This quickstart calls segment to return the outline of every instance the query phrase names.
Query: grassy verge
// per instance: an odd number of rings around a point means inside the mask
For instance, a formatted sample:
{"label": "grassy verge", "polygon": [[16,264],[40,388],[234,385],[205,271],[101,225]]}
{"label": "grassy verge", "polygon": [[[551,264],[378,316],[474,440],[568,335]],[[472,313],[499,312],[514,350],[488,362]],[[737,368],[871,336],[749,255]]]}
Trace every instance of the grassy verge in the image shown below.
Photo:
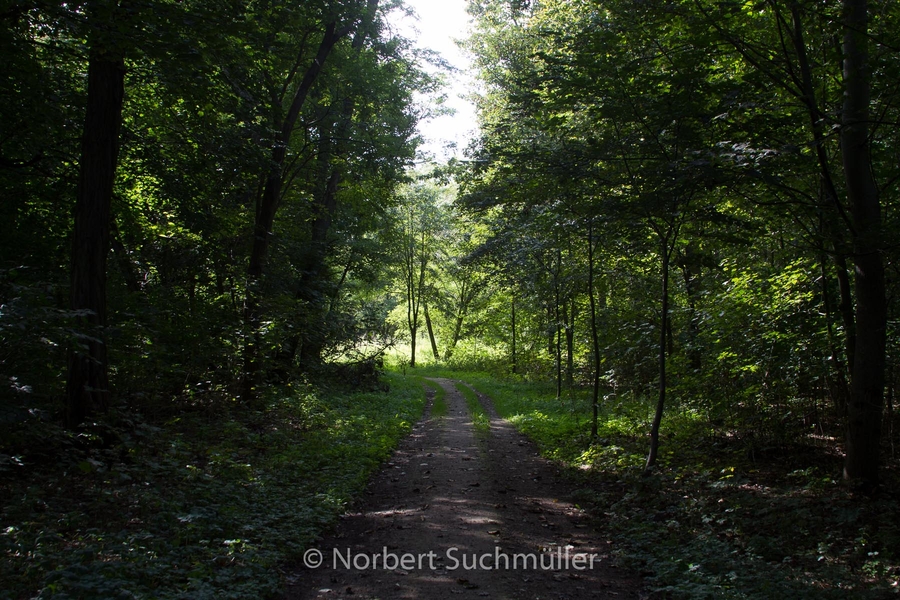
{"label": "grassy verge", "polygon": [[479,373],[442,373],[446,376],[464,380],[491,397],[499,413],[536,441],[545,455],[561,462],[582,485],[577,500],[592,511],[621,546],[626,562],[647,575],[652,586],[670,598],[894,598],[900,591],[900,532],[897,472],[887,469],[885,493],[874,499],[855,498],[839,481],[840,460],[831,447],[793,447],[748,453],[745,446],[714,436],[696,415],[674,406],[664,419],[660,467],[651,477],[640,477],[647,449],[648,411],[644,405],[604,406],[598,439],[590,439],[589,405],[586,398],[556,400],[553,387],[500,381]]}
{"label": "grassy verge", "polygon": [[490,428],[490,418],[485,412],[478,398],[477,392],[464,383],[456,383],[455,386],[465,399],[467,406],[472,417],[474,428],[477,434],[485,434],[489,432]]}
{"label": "grassy verge", "polygon": [[267,411],[251,413],[240,408],[217,410],[215,415],[191,412],[157,427],[135,421],[126,427],[121,414],[114,429],[97,428],[77,436],[54,430],[53,452],[15,457],[19,462],[0,472],[0,498],[4,498],[0,518],[0,598],[263,598],[276,596],[282,587],[279,566],[296,559],[309,544],[363,488],[368,478],[421,414],[425,394],[418,381],[389,374],[391,392],[351,393],[293,387],[270,392]]}
{"label": "grassy verge", "polygon": [[446,391],[436,382],[428,379],[422,378],[421,379],[422,384],[427,386],[433,390],[434,395],[434,399],[432,403],[431,416],[439,418],[448,415],[448,407],[446,403]]}

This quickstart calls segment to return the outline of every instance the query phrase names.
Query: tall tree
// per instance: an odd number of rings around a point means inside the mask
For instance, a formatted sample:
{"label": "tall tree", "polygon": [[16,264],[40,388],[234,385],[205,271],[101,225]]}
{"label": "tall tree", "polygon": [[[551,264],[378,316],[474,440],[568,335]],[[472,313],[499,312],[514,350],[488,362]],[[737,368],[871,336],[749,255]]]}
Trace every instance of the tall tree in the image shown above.
{"label": "tall tree", "polygon": [[868,4],[866,0],[843,0],[843,79],[844,99],[840,135],[844,174],[853,223],[856,308],[856,339],[848,414],[847,443],[844,477],[870,486],[878,484],[884,387],[885,353],[887,318],[884,271],[882,254],[881,208],[874,178],[869,145],[870,99],[868,36]]}
{"label": "tall tree", "polygon": [[82,339],[80,346],[69,349],[66,422],[70,426],[78,425],[84,418],[107,409],[109,392],[108,369],[108,352],[103,329],[107,323],[106,271],[110,240],[110,214],[119,150],[119,136],[124,98],[125,58],[125,37],[119,33],[128,27],[127,10],[116,1],[99,1],[87,3],[87,15],[91,26],[86,110],[83,132],[72,241],[71,306],[73,310],[83,313],[85,321],[93,328]]}
{"label": "tall tree", "polygon": [[[347,14],[327,14],[322,26],[318,47],[313,57],[309,58],[301,51],[291,70],[286,74],[281,94],[277,97],[277,101],[288,100],[283,117],[277,127],[275,138],[272,143],[270,168],[257,201],[253,230],[253,244],[248,267],[248,281],[244,312],[248,330],[244,354],[243,399],[248,402],[253,400],[261,368],[259,352],[260,336],[259,289],[268,253],[276,213],[283,197],[284,165],[297,123],[309,95],[336,45],[360,25],[361,20],[377,8],[377,0],[369,0],[366,6],[367,13],[359,9],[360,1],[353,4]],[[291,94],[286,93],[291,89],[295,75],[305,66],[303,75]],[[277,106],[273,110],[280,114],[282,108]]]}
{"label": "tall tree", "polygon": [[397,210],[397,216],[401,229],[398,242],[399,268],[405,295],[406,322],[410,338],[410,366],[415,368],[418,332],[421,326],[421,317],[429,292],[428,272],[436,251],[435,244],[439,234],[440,223],[438,202],[441,191],[431,183],[417,182],[406,187],[402,192],[401,203]]}

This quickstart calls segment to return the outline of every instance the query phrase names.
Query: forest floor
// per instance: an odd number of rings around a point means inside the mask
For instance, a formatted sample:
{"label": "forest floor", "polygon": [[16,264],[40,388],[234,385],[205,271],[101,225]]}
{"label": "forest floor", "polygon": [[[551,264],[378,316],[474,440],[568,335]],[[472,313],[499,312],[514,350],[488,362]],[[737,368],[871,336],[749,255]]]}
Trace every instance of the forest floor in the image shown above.
{"label": "forest floor", "polygon": [[432,397],[425,415],[370,484],[362,498],[330,532],[307,550],[302,563],[288,579],[287,599],[332,598],[610,598],[645,598],[641,577],[617,565],[612,553],[613,543],[603,531],[598,531],[588,514],[570,501],[574,487],[553,463],[539,457],[535,445],[497,415],[488,397],[479,394],[475,411],[451,380],[436,379],[443,391]]}

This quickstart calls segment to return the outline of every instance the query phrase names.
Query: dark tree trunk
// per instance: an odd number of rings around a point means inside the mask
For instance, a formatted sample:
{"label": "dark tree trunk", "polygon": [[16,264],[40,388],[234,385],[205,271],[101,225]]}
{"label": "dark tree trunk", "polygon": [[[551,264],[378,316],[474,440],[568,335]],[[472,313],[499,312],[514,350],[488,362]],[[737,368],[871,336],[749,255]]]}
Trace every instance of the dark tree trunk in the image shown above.
{"label": "dark tree trunk", "polygon": [[588,285],[591,319],[591,325],[590,330],[591,334],[593,365],[592,388],[592,409],[591,438],[597,438],[598,434],[600,375],[600,353],[599,334],[597,320],[597,309],[596,292],[594,286],[594,276],[595,266],[593,232],[593,220],[589,223],[588,246]]}
{"label": "dark tree trunk", "polygon": [[110,216],[110,244],[115,256],[118,267],[127,289],[131,292],[136,293],[141,292],[142,288],[141,283],[133,265],[129,257],[127,249],[121,239],[121,235],[117,226],[116,219]]}
{"label": "dark tree trunk", "polygon": [[658,351],[658,399],[654,419],[652,423],[650,435],[650,448],[645,469],[645,474],[649,473],[650,469],[656,464],[659,442],[659,432],[666,398],[667,384],[666,378],[667,374],[666,369],[667,330],[669,318],[669,270],[670,252],[668,240],[664,237],[661,241],[661,288],[661,314],[660,333]]}
{"label": "dark tree trunk", "polygon": [[[796,51],[801,74],[800,83],[802,98],[806,106],[820,173],[822,208],[831,213],[823,219],[823,233],[831,238],[834,249],[834,259],[840,296],[839,311],[843,322],[845,335],[845,350],[848,364],[853,366],[855,351],[855,320],[850,280],[847,269],[845,240],[834,220],[841,220],[853,227],[838,194],[827,149],[824,111],[820,109],[812,79],[812,73],[806,50],[800,6],[795,2],[791,7],[794,46]],[[839,380],[845,379],[841,373]],[[838,390],[838,394],[848,395]],[[837,381],[836,385],[841,385],[841,381]]]}
{"label": "dark tree trunk", "polygon": [[562,333],[560,309],[559,287],[557,282],[555,296],[555,359],[556,381],[556,396],[557,400],[561,398],[562,394],[563,381],[562,370]]}
{"label": "dark tree trunk", "polygon": [[851,369],[855,362],[856,344],[856,325],[854,311],[854,302],[852,292],[852,285],[848,270],[846,258],[843,254],[836,254],[834,260],[836,276],[838,283],[840,302],[838,307],[845,333],[844,340],[846,360]]}
{"label": "dark tree trunk", "polygon": [[700,371],[702,367],[702,353],[699,346],[700,334],[700,321],[697,309],[698,288],[701,275],[699,266],[694,264],[694,254],[688,251],[684,259],[682,270],[688,307],[687,339],[686,352],[690,369],[696,372]]}
{"label": "dark tree trunk", "polygon": [[574,383],[574,329],[576,310],[574,298],[571,305],[566,312],[566,328],[565,332],[566,342],[566,385],[571,388]]}
{"label": "dark tree trunk", "polygon": [[[326,292],[328,268],[326,262],[328,251],[328,235],[337,206],[337,195],[340,173],[332,167],[333,150],[332,127],[325,123],[321,128],[321,137],[318,154],[320,190],[315,194],[313,205],[314,217],[311,227],[310,241],[306,251],[298,293],[298,298],[302,299],[310,311],[319,314],[305,320],[312,326],[294,336],[302,339],[300,358],[301,365],[312,366],[321,362],[327,334],[326,327],[324,300],[327,296]],[[292,346],[296,346],[296,342],[292,342]]]}
{"label": "dark tree trunk", "polygon": [[555,354],[555,336],[556,330],[553,324],[554,320],[554,308],[548,303],[546,304],[547,316],[547,321],[548,325],[547,330],[547,349],[548,357],[553,361]]}
{"label": "dark tree trunk", "polygon": [[514,295],[511,304],[511,370],[513,374],[517,373],[517,346],[516,348],[517,336],[516,309],[516,300]]}
{"label": "dark tree trunk", "polygon": [[449,347],[445,354],[445,359],[448,360],[452,357],[454,351],[461,337],[463,322],[464,324],[464,317],[462,314],[458,314],[455,321],[453,336]]}
{"label": "dark tree trunk", "polygon": [[843,80],[844,99],[840,137],[844,171],[854,229],[854,253],[856,305],[856,345],[852,372],[848,419],[844,478],[871,487],[877,485],[879,478],[881,427],[884,394],[886,327],[887,317],[884,268],[881,253],[881,209],[869,154],[868,129],[870,94],[868,76],[868,51],[867,46],[868,10],[866,0],[844,0]]}
{"label": "dark tree trunk", "polygon": [[427,330],[434,359],[439,362],[440,356],[429,312],[427,302],[423,307]]}
{"label": "dark tree trunk", "polygon": [[121,53],[112,51],[95,42],[89,59],[87,100],[74,219],[71,273],[71,306],[73,310],[86,312],[83,322],[91,328],[82,344],[68,351],[68,364],[66,421],[67,427],[74,427],[90,416],[107,410],[109,401],[107,349],[103,332],[107,317],[106,294],[107,260],[110,242],[110,211],[117,164],[124,91],[124,59]]}
{"label": "dark tree trunk", "polygon": [[847,399],[849,392],[849,388],[847,383],[846,368],[840,356],[833,329],[833,312],[826,258],[822,256],[820,260],[820,269],[822,284],[822,299],[830,357],[829,362],[832,368],[833,375],[827,378],[830,395],[835,412],[843,417],[846,413]]}

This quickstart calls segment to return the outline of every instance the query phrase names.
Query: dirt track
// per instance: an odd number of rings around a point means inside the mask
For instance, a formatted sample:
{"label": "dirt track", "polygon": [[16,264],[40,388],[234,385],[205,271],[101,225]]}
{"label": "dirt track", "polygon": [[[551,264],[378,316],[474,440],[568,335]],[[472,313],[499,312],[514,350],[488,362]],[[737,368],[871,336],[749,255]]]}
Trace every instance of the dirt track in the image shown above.
{"label": "dirt track", "polygon": [[322,564],[316,568],[304,567],[290,578],[287,600],[344,598],[367,599],[410,598],[425,599],[490,598],[527,599],[641,598],[641,579],[616,567],[609,553],[611,544],[580,509],[564,500],[572,489],[552,464],[538,457],[532,444],[496,415],[487,397],[480,400],[492,420],[489,435],[476,434],[464,399],[450,380],[436,380],[447,392],[448,415],[430,419],[430,408],[382,471],[373,479],[362,502],[343,518],[335,530],[306,554],[312,564],[321,556]]}

